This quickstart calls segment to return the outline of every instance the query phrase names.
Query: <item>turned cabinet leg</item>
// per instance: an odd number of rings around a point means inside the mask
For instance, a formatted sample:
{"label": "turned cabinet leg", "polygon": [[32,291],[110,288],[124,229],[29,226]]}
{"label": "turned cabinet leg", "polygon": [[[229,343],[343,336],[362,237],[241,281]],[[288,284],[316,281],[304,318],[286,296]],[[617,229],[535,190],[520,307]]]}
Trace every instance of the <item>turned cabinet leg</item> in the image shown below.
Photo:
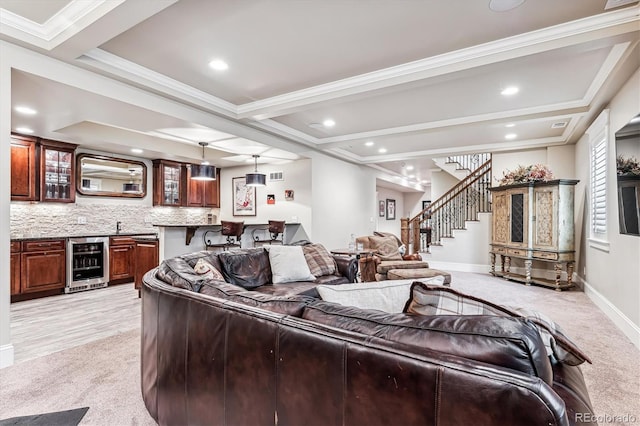
{"label": "turned cabinet leg", "polygon": [[508,275],[510,271],[511,256],[504,256],[503,259],[503,267],[504,272]]}
{"label": "turned cabinet leg", "polygon": [[503,255],[500,256],[501,260],[501,270],[503,274],[506,272],[505,269],[505,256]]}
{"label": "turned cabinet leg", "polygon": [[493,275],[495,275],[495,265],[496,257],[495,253],[490,253],[491,271],[489,272]]}
{"label": "turned cabinet leg", "polygon": [[525,269],[525,284],[527,285],[531,285],[531,276],[532,260],[527,259],[527,260],[524,261]]}
{"label": "turned cabinet leg", "polygon": [[572,277],[574,269],[574,262],[568,262],[567,265],[567,282],[568,286],[571,286],[572,284]]}
{"label": "turned cabinet leg", "polygon": [[556,273],[555,281],[556,291],[561,291],[560,286],[562,267],[561,263],[557,263],[554,265],[555,275]]}

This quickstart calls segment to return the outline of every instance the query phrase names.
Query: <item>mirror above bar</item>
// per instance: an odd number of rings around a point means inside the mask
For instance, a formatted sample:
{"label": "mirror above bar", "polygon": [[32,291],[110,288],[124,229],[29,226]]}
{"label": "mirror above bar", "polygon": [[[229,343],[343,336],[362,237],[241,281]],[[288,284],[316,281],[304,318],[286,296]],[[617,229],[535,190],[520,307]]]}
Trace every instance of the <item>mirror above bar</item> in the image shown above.
{"label": "mirror above bar", "polygon": [[77,192],[86,196],[141,198],[145,197],[147,189],[147,168],[143,162],[101,155],[87,154],[79,154],[77,158],[76,181]]}

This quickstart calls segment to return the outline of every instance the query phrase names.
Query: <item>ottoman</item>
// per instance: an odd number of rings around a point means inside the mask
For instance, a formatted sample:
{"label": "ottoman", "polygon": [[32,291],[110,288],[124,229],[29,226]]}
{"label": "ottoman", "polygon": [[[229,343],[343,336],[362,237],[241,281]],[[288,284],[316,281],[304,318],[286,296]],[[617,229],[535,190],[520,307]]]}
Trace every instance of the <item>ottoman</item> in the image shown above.
{"label": "ottoman", "polygon": [[451,274],[447,272],[441,271],[436,269],[426,268],[416,268],[414,269],[395,269],[387,271],[387,280],[394,280],[416,279],[425,278],[431,278],[437,276],[443,276],[444,280],[443,285],[449,287],[451,282]]}

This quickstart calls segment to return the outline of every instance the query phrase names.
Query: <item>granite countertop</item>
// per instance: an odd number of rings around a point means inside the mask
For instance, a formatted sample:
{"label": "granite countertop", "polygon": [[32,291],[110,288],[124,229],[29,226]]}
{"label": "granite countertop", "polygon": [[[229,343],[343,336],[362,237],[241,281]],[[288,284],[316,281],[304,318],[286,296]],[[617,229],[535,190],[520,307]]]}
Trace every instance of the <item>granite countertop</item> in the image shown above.
{"label": "granite countertop", "polygon": [[50,235],[23,237],[11,237],[11,241],[21,241],[44,240],[57,239],[80,238],[102,237],[123,236],[130,236],[143,237],[151,239],[157,239],[157,233],[150,231],[143,231],[141,232],[131,232],[109,233],[82,234],[64,235]]}

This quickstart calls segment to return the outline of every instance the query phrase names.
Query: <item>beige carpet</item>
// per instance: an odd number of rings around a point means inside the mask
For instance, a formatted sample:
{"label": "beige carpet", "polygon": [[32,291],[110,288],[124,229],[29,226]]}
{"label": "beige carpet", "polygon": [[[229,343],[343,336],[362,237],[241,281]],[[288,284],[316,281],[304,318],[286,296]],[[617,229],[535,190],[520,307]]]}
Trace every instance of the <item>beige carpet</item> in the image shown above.
{"label": "beige carpet", "polygon": [[[151,425],[156,424],[145,409],[140,392],[139,353],[140,330],[135,330],[28,361],[0,370],[0,418],[4,418],[71,409],[86,406],[90,408],[80,425]],[[640,352],[589,299],[585,294],[579,291],[556,292],[545,288],[529,287],[480,274],[452,272],[453,288],[500,303],[536,309],[550,315],[591,357],[594,363],[582,367],[596,413],[600,416],[635,416],[635,424],[640,424]],[[626,424],[619,422],[603,421],[602,424]]]}

